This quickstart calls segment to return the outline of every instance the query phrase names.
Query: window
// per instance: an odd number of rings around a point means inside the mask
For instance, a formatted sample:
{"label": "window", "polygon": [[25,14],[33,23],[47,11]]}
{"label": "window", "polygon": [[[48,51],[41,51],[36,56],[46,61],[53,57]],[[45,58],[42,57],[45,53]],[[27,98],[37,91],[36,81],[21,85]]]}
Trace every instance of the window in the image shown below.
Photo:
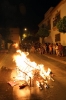
{"label": "window", "polygon": [[61,41],[60,40],[60,34],[61,33],[55,35],[55,42]]}
{"label": "window", "polygon": [[56,12],[58,13],[56,14],[54,19],[53,22],[53,27],[56,26],[57,23],[60,19],[60,12]]}

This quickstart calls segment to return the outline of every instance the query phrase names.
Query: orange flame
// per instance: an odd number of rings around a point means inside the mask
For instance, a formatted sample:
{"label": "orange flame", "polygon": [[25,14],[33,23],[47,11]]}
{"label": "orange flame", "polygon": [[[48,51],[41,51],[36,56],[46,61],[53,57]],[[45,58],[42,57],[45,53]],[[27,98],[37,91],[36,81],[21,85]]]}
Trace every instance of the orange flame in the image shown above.
{"label": "orange flame", "polygon": [[16,67],[16,72],[15,79],[18,80],[24,80],[29,81],[30,76],[32,78],[33,78],[36,71],[37,70],[39,70],[39,73],[42,78],[45,79],[47,78],[50,79],[50,74],[51,70],[49,67],[47,72],[46,70],[45,72],[44,65],[42,64],[38,64],[35,62],[31,62],[30,59],[26,58],[28,57],[26,56],[30,54],[27,52],[26,53],[19,50],[17,50],[17,54],[15,56],[14,54],[13,60],[15,61],[16,65],[17,69]]}

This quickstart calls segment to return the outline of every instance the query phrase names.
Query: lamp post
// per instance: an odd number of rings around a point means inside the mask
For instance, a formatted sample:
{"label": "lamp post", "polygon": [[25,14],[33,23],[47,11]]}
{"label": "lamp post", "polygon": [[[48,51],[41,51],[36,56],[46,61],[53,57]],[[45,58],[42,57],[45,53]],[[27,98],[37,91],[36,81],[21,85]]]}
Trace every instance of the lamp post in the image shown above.
{"label": "lamp post", "polygon": [[23,39],[28,38],[30,35],[29,29],[25,27],[23,30],[23,34],[22,35]]}

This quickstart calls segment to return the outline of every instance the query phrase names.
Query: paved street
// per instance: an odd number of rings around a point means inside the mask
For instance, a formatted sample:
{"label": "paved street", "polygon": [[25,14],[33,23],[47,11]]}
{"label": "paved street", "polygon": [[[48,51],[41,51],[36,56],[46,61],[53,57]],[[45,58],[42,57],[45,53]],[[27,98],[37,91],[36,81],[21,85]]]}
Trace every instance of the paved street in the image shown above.
{"label": "paved street", "polygon": [[64,64],[66,64],[66,56],[62,57],[51,54],[44,54],[44,56],[45,56],[52,59],[56,61],[58,61]]}
{"label": "paved street", "polygon": [[8,68],[14,68],[15,64],[13,61],[13,53],[12,52],[10,53],[0,53],[0,69],[3,65],[4,66]]}
{"label": "paved street", "polygon": [[15,63],[13,61],[12,57],[13,53],[9,53],[7,54],[1,55],[2,59],[0,58],[1,59],[0,62],[0,67],[3,66],[7,66],[7,68],[11,69],[6,71],[6,70],[0,72],[0,91],[1,89],[0,94],[0,100],[8,100],[6,99],[11,100],[66,100],[66,64],[61,63],[57,61],[50,59],[43,55],[41,55],[37,53],[35,54],[32,53],[27,57],[31,59],[31,61],[35,61],[38,64],[44,64],[45,69],[46,71],[48,67],[51,69],[54,75],[54,80],[56,81],[49,81],[49,86],[51,87],[47,89],[45,88],[42,90],[41,90],[37,87],[28,87],[27,85],[27,87],[23,89],[19,89],[18,85],[16,86],[14,86],[14,88],[12,87],[8,84],[6,83],[10,80],[11,72],[12,74],[12,69],[16,68],[15,67]]}

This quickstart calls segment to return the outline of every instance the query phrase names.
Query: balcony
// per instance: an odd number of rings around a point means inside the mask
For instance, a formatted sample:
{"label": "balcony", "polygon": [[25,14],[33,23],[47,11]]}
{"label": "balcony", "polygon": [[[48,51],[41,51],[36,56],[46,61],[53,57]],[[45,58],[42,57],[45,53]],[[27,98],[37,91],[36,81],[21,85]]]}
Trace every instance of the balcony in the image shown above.
{"label": "balcony", "polygon": [[57,23],[60,19],[60,12],[58,12],[55,17],[53,21],[53,27],[55,27]]}

